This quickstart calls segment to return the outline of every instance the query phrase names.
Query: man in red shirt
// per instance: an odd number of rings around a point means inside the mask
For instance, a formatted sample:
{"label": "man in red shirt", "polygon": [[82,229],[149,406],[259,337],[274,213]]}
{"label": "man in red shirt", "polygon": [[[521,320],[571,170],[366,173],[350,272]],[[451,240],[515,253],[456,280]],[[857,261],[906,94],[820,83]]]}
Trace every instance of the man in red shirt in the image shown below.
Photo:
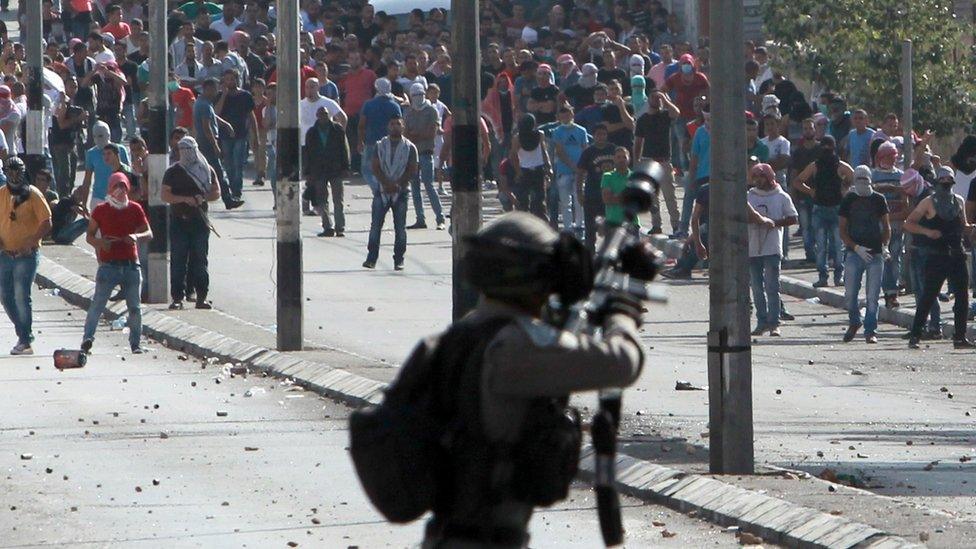
{"label": "man in red shirt", "polygon": [[129,25],[122,21],[123,15],[122,7],[117,4],[112,4],[107,7],[106,14],[108,22],[101,30],[102,33],[109,33],[118,41],[126,40],[131,34],[131,29]]}
{"label": "man in red shirt", "polygon": [[141,271],[138,260],[137,241],[153,238],[145,212],[139,204],[129,200],[130,182],[125,174],[116,172],[109,177],[107,200],[92,211],[86,240],[96,249],[99,264],[94,295],[86,317],[82,346],[82,351],[90,354],[98,321],[113,289],[120,284],[125,295],[128,310],[129,344],[134,355],[144,353],[140,343],[142,329],[140,303]]}
{"label": "man in red shirt", "polygon": [[685,156],[690,137],[686,128],[687,124],[695,118],[695,98],[702,96],[708,97],[709,85],[708,77],[697,70],[694,57],[690,54],[684,54],[679,59],[679,71],[667,78],[661,91],[670,94],[680,111],[680,117],[672,124],[672,144],[677,140],[678,148],[672,147],[672,157],[677,156],[680,163],[675,164],[682,169],[687,168],[687,162]]}
{"label": "man in red shirt", "polygon": [[342,108],[349,118],[346,127],[347,138],[352,147],[351,166],[359,167],[361,163],[360,155],[355,145],[359,140],[358,130],[359,126],[360,113],[364,104],[373,97],[374,84],[377,77],[373,71],[364,65],[361,52],[353,51],[348,54],[350,69],[339,82],[343,99]]}
{"label": "man in red shirt", "polygon": [[170,94],[171,103],[175,106],[176,113],[175,120],[175,126],[189,128],[193,127],[193,106],[196,100],[196,95],[192,89],[182,86],[180,82],[174,79],[168,83],[168,90]]}

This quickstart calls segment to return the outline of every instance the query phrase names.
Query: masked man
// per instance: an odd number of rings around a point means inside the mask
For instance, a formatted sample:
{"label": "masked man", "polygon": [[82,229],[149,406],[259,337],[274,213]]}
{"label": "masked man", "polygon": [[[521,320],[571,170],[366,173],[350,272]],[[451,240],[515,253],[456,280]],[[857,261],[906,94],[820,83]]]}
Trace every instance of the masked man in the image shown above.
{"label": "masked man", "polygon": [[846,248],[845,267],[845,295],[849,318],[849,325],[844,337],[844,342],[852,341],[862,326],[859,298],[863,278],[866,300],[866,315],[863,321],[866,342],[870,344],[877,343],[878,311],[884,263],[891,236],[888,205],[883,195],[872,189],[872,170],[863,164],[854,171],[853,191],[846,194],[842,200],[839,210],[839,234]]}
{"label": "masked man", "polygon": [[121,285],[127,305],[130,348],[135,355],[145,352],[140,344],[142,329],[140,302],[141,280],[141,270],[138,260],[137,243],[141,240],[151,239],[153,235],[143,208],[137,202],[128,200],[131,185],[127,176],[121,172],[110,175],[106,200],[92,211],[87,234],[87,241],[95,248],[99,262],[94,295],[87,314],[81,349],[90,354],[98,321],[114,287]]}
{"label": "masked man", "polygon": [[27,355],[34,354],[31,345],[33,340],[31,291],[39,262],[39,251],[41,239],[51,230],[51,211],[43,194],[36,188],[28,184],[23,161],[17,157],[11,157],[6,161],[5,172],[6,185],[0,188],[0,269],[0,295],[3,307],[15,330],[18,340],[10,352],[11,355]]}
{"label": "masked man", "polygon": [[944,283],[948,279],[952,291],[955,295],[953,345],[955,349],[972,349],[975,345],[966,338],[968,303],[968,279],[963,241],[967,234],[972,238],[973,226],[967,222],[962,197],[951,192],[956,176],[950,168],[940,167],[936,171],[936,181],[933,194],[921,201],[904,222],[904,229],[914,235],[915,246],[926,248],[927,254],[922,285],[909,340],[909,348],[917,349],[925,320]]}

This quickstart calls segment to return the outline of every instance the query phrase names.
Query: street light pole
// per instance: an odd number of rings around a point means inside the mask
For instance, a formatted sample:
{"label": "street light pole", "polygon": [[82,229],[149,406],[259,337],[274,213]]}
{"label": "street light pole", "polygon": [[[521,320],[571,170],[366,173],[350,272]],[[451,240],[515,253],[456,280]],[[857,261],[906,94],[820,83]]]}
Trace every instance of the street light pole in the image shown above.
{"label": "street light pole", "polygon": [[452,0],[451,9],[453,20],[452,43],[453,58],[452,93],[451,109],[453,114],[452,139],[452,164],[451,185],[453,201],[451,219],[453,235],[453,272],[452,276],[453,300],[453,319],[458,320],[477,304],[477,293],[463,278],[459,266],[468,248],[465,238],[476,233],[481,224],[480,160],[480,122],[479,117],[480,89],[480,71],[478,3],[470,0]]}
{"label": "street light pole", "polygon": [[277,256],[277,324],[276,333],[278,351],[301,351],[303,343],[302,263],[302,247],[300,231],[300,185],[301,163],[299,144],[299,117],[298,110],[300,97],[299,50],[299,23],[298,0],[280,0],[278,4],[277,35],[277,123],[278,166],[279,176],[276,190]]}
{"label": "street light pole", "polygon": [[[32,175],[45,166],[44,151],[44,138],[47,132],[43,125],[43,78],[42,57],[43,53],[42,42],[42,21],[41,2],[28,1],[26,5],[26,16],[27,26],[21,30],[22,38],[25,42],[29,76],[27,92],[28,107],[25,143],[28,173]],[[16,154],[16,150],[10,154]]]}
{"label": "street light pole", "polygon": [[743,40],[743,0],[711,0],[710,13],[722,15],[712,20],[711,29],[713,59],[710,96],[711,116],[711,162],[709,232],[709,251],[710,329],[708,335],[708,358],[710,441],[710,471],[719,474],[751,474],[754,468],[751,367],[747,214],[746,196],[747,158],[744,111],[744,72],[741,51]]}
{"label": "street light pole", "polygon": [[168,102],[167,84],[169,75],[169,67],[167,33],[167,0],[160,0],[149,3],[150,27],[150,79],[148,89],[149,111],[148,138],[148,215],[154,238],[148,242],[149,249],[147,269],[148,303],[164,303],[168,300],[169,280],[168,242],[169,238],[169,207],[162,199],[162,180],[169,163],[167,151],[168,145],[167,124]]}

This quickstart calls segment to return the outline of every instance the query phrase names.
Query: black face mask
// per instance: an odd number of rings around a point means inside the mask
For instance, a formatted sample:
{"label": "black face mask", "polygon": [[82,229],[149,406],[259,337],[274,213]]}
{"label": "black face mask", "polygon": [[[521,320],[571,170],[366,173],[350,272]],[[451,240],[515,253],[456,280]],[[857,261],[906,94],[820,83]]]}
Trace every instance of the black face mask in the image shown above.
{"label": "black face mask", "polygon": [[824,148],[821,152],[820,156],[822,160],[827,161],[831,160],[835,157],[835,153],[834,149]]}

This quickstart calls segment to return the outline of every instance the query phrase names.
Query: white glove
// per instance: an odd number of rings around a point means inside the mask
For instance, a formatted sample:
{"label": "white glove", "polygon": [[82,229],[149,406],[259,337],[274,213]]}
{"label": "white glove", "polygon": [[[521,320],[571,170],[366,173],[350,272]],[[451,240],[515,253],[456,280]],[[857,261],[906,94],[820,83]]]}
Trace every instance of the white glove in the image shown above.
{"label": "white glove", "polygon": [[881,253],[882,257],[885,262],[889,261],[892,257],[888,247],[886,246],[882,246]]}
{"label": "white glove", "polygon": [[872,261],[873,257],[867,248],[861,245],[855,245],[854,251],[864,262],[868,263]]}

